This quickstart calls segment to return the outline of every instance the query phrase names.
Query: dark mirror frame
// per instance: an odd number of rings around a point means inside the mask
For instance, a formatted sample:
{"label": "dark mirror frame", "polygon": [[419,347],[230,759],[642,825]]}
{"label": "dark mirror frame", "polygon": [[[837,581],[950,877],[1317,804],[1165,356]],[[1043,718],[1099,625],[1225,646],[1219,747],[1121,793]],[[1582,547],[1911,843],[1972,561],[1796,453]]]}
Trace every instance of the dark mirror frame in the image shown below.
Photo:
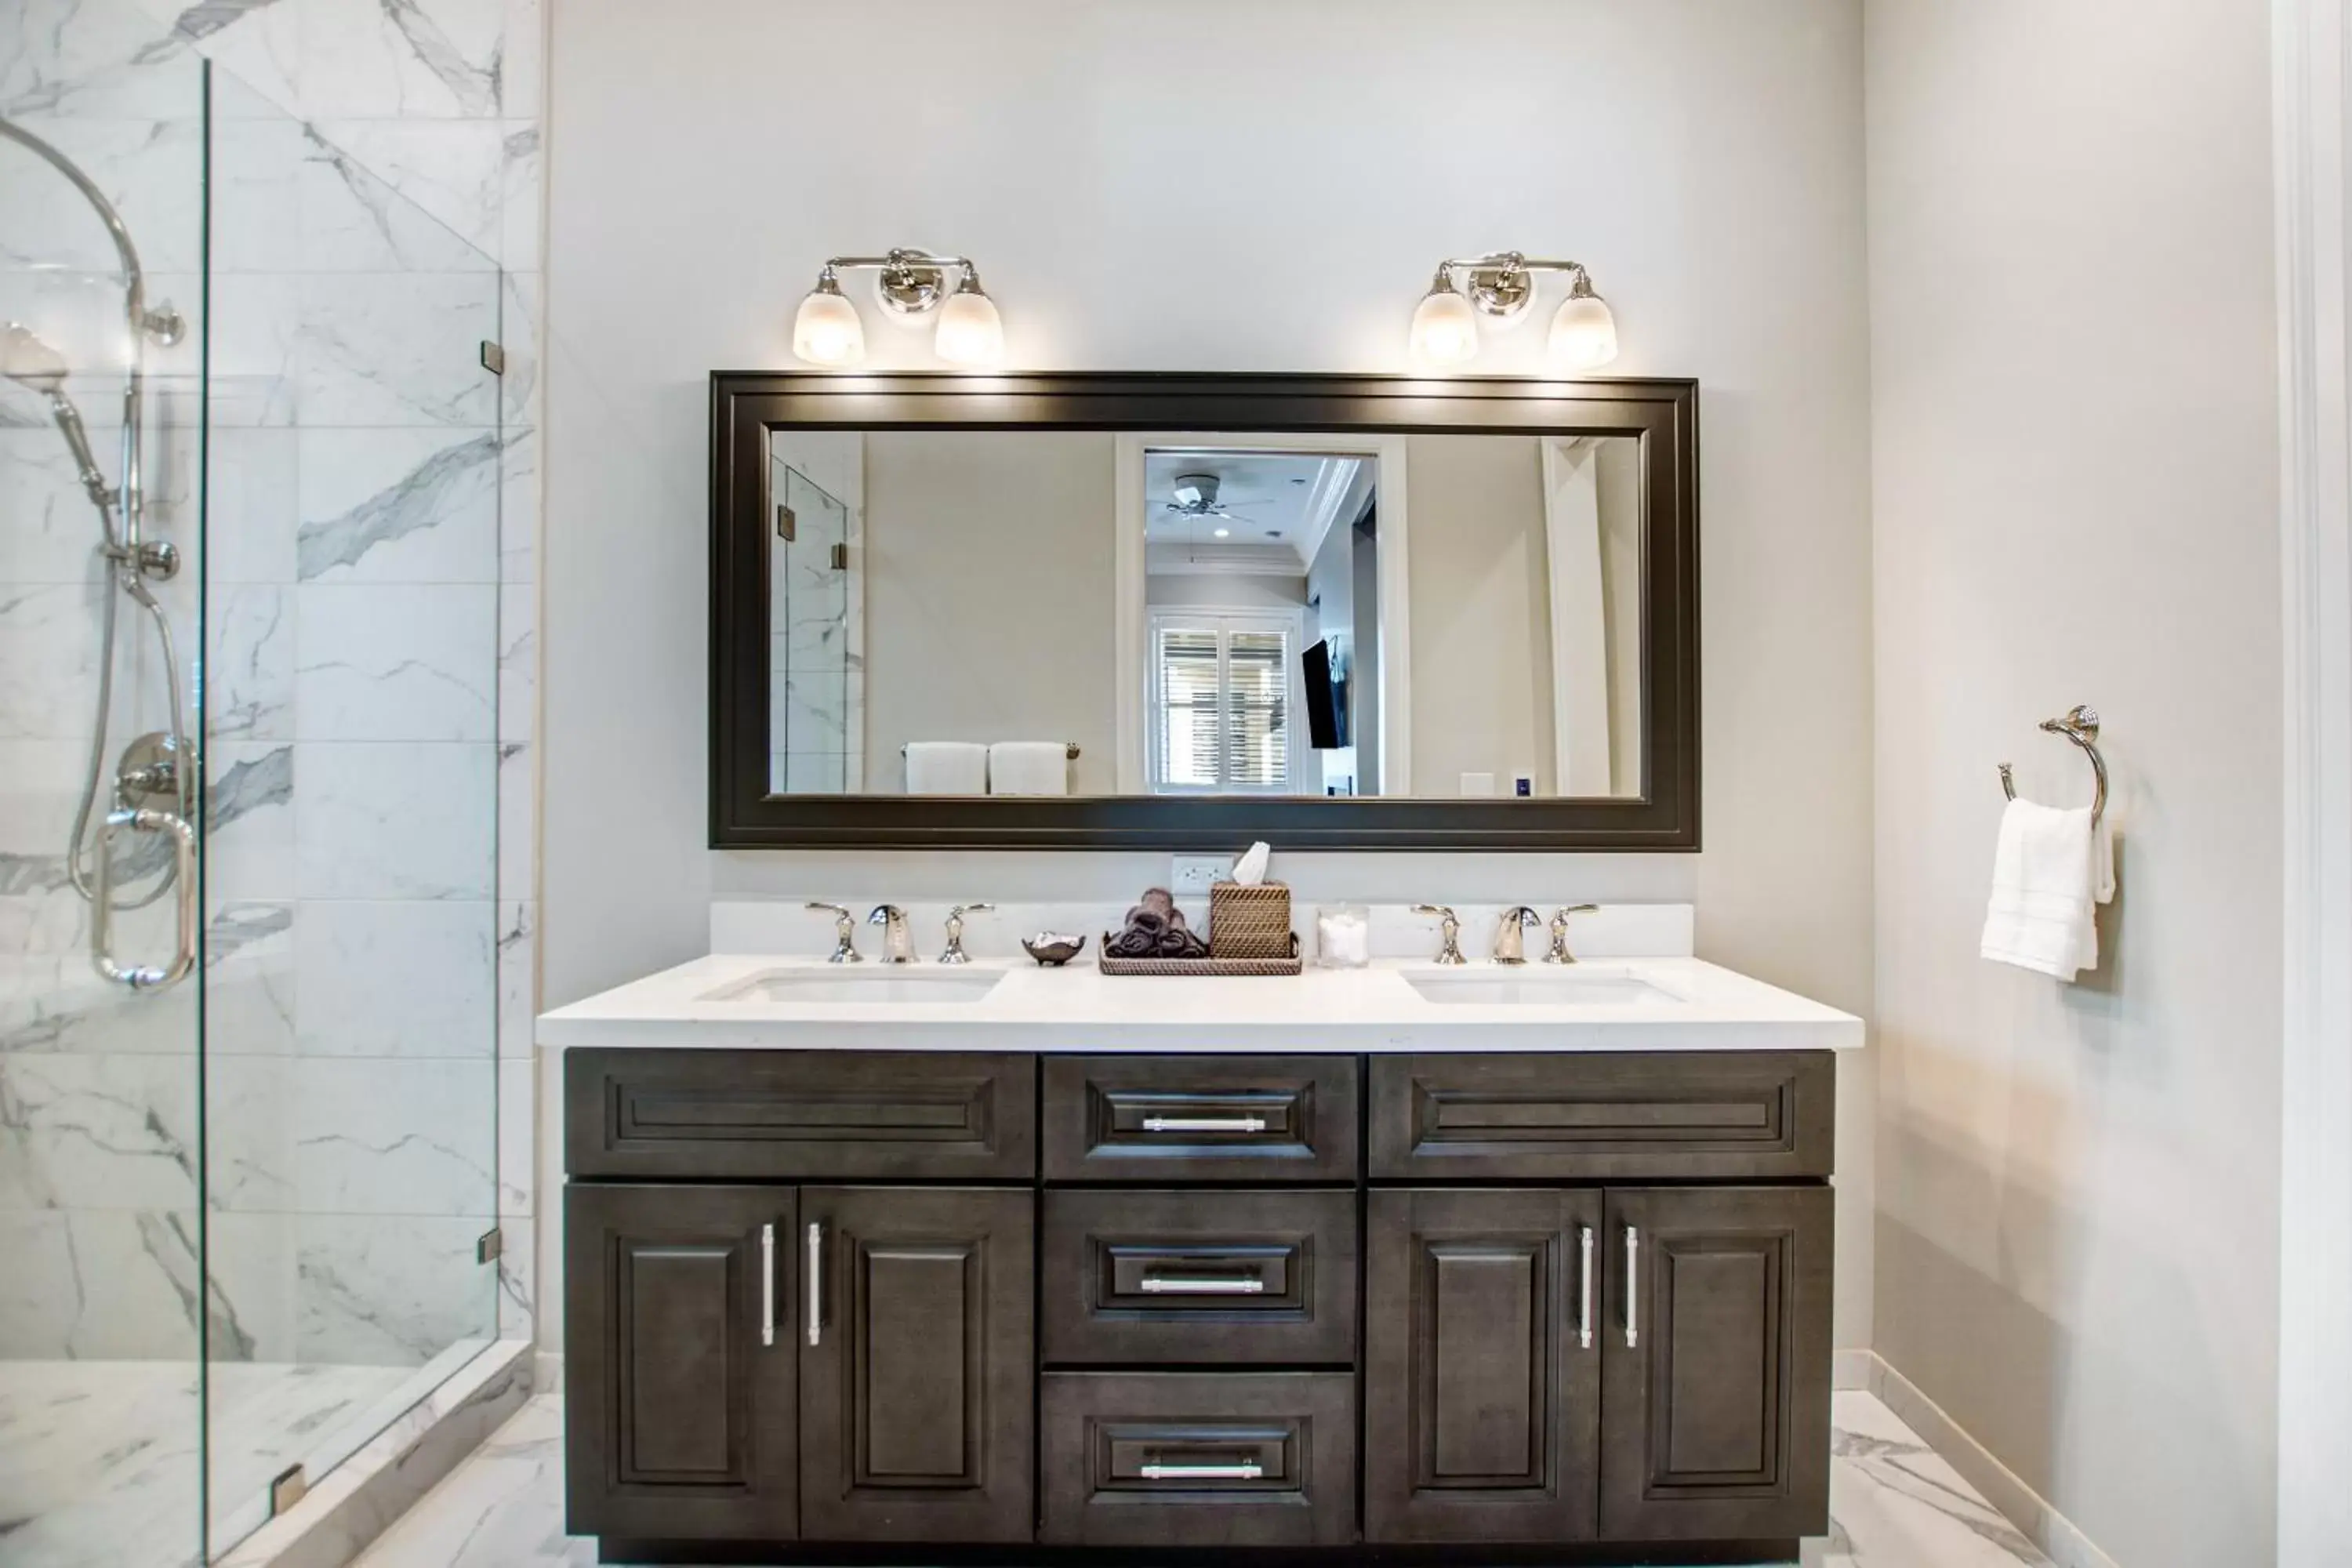
{"label": "dark mirror frame", "polygon": [[[1700,847],[1697,384],[1688,379],[1548,380],[1322,374],[1059,373],[1003,374],[714,372],[711,378],[710,847],[722,849],[858,847],[1232,850],[1258,838],[1283,849],[1672,851]],[[1643,795],[1638,798],[1494,798],[1072,796],[1066,799],[772,795],[769,790],[769,431],[781,427],[1421,434],[1637,435],[1643,439]],[[1416,537],[1415,551],[1442,546]]]}

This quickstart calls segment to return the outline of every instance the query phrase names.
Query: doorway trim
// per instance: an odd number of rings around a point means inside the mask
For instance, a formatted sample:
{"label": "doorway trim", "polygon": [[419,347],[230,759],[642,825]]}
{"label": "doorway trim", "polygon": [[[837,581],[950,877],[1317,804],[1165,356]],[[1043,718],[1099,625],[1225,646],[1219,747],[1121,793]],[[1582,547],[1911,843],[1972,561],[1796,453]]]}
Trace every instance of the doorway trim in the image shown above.
{"label": "doorway trim", "polygon": [[2337,1561],[2352,1533],[2352,310],[2347,310],[2352,124],[2347,124],[2347,75],[2352,75],[2352,0],[2273,0],[2273,127],[2280,416],[2283,624],[2284,889],[2277,1454],[2278,1563],[2284,1568],[2315,1568]]}

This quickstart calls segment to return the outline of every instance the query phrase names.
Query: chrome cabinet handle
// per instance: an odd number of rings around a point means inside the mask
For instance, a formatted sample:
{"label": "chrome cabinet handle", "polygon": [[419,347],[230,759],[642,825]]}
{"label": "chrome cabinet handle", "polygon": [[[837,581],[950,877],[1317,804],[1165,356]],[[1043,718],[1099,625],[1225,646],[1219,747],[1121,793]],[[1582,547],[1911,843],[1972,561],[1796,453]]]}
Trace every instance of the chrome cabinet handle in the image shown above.
{"label": "chrome cabinet handle", "polygon": [[1141,1128],[1148,1132],[1229,1132],[1257,1133],[1266,1130],[1266,1122],[1255,1114],[1236,1117],[1218,1118],[1184,1118],[1149,1116],[1144,1119]]}
{"label": "chrome cabinet handle", "polygon": [[761,1342],[763,1346],[772,1346],[774,1340],[775,1319],[774,1305],[774,1226],[772,1223],[762,1224],[761,1234]]}
{"label": "chrome cabinet handle", "polygon": [[1579,1226],[1580,1287],[1578,1328],[1579,1349],[1591,1349],[1594,1340],[1593,1306],[1594,1290],[1593,1287],[1594,1236],[1591,1226]]}
{"label": "chrome cabinet handle", "polygon": [[1630,1225],[1625,1227],[1625,1256],[1626,1270],[1624,1342],[1627,1348],[1638,1348],[1638,1277],[1640,1239],[1637,1228]]}
{"label": "chrome cabinet handle", "polygon": [[1189,1278],[1147,1276],[1139,1282],[1142,1293],[1202,1295],[1251,1295],[1263,1293],[1265,1288],[1264,1279],[1258,1277]]}
{"label": "chrome cabinet handle", "polygon": [[821,1222],[811,1222],[806,1228],[808,1289],[807,1342],[813,1347],[821,1344],[823,1296],[822,1285],[824,1233]]}
{"label": "chrome cabinet handle", "polygon": [[[197,835],[187,820],[168,811],[143,809],[119,809],[106,815],[99,840],[90,934],[92,964],[100,977],[136,991],[162,989],[183,980],[194,966],[197,952],[200,906],[196,870]],[[111,951],[111,847],[117,833],[125,828],[141,833],[164,833],[173,836],[176,885],[175,949],[167,966],[123,966],[115,960]]]}
{"label": "chrome cabinet handle", "polygon": [[1264,1478],[1262,1467],[1255,1460],[1231,1464],[1167,1464],[1150,1460],[1140,1467],[1140,1477],[1146,1479],[1232,1479],[1253,1480]]}

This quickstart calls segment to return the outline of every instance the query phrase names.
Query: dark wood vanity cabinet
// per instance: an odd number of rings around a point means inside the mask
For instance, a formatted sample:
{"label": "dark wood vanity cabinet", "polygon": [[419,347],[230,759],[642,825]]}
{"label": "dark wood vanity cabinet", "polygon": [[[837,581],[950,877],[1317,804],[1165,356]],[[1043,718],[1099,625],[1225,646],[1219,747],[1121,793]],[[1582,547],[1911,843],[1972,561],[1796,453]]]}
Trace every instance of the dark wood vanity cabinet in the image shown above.
{"label": "dark wood vanity cabinet", "polygon": [[1605,1562],[1672,1541],[1713,1562],[1827,1528],[1832,1226],[1827,1053],[1387,1057],[1076,1057],[573,1049],[565,1063],[572,1178],[565,1200],[568,1523],[626,1561],[688,1561],[753,1542],[818,1562],[826,1544],[1041,1548],[1576,1546]]}

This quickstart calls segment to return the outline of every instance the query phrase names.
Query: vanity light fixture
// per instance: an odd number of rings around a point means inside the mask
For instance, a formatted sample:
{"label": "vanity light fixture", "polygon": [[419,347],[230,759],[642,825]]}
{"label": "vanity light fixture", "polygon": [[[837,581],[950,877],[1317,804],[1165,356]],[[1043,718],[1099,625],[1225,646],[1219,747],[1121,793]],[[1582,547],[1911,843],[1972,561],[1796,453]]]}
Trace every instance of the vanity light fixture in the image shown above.
{"label": "vanity light fixture", "polygon": [[[1002,317],[979,283],[975,263],[963,257],[937,255],[910,247],[896,247],[879,257],[836,257],[825,261],[814,288],[801,303],[794,321],[793,353],[803,360],[828,366],[856,365],[866,357],[863,327],[856,309],[841,289],[837,271],[845,268],[875,269],[877,300],[888,320],[916,325],[936,315],[935,353],[952,364],[982,366],[993,364],[1003,357]],[[950,273],[961,274],[950,290]]]}
{"label": "vanity light fixture", "polygon": [[[1593,289],[1587,268],[1575,261],[1532,258],[1514,250],[1442,261],[1412,321],[1411,351],[1416,359],[1436,366],[1466,363],[1477,353],[1479,318],[1497,328],[1514,327],[1525,318],[1534,301],[1538,273],[1564,273],[1570,277],[1570,292],[1552,320],[1548,347],[1550,358],[1559,369],[1583,372],[1607,363],[1617,356],[1617,339],[1612,312]],[[1457,273],[1466,279],[1466,290],[1457,279]]]}

